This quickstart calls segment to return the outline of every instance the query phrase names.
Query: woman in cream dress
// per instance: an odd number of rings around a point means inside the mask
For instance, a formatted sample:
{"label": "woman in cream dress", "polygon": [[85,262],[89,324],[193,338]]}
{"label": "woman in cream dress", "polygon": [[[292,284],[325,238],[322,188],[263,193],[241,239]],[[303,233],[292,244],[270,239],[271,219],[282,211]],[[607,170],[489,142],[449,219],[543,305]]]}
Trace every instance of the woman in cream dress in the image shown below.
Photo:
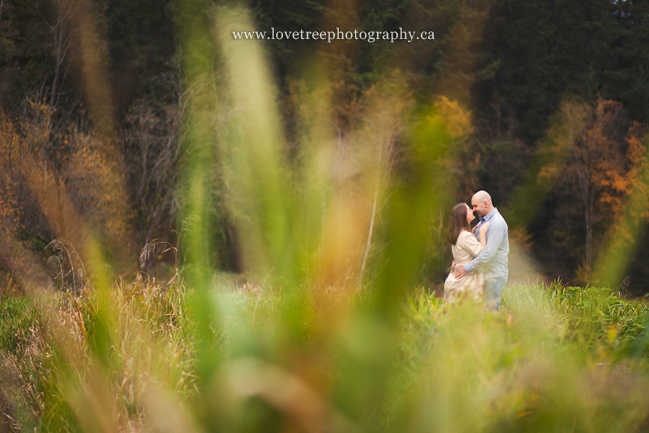
{"label": "woman in cream dress", "polygon": [[[464,203],[458,203],[452,210],[446,239],[452,244],[452,252],[456,265],[466,265],[478,255],[486,245],[486,233],[489,223],[482,224],[479,229],[482,242],[478,241],[476,237],[471,231],[470,224],[475,218],[472,209]],[[485,277],[483,272],[477,271],[471,273],[460,279],[455,278],[454,269],[452,269],[444,284],[444,299],[450,303],[454,303],[463,298],[469,298],[477,302],[482,302],[484,290],[484,283]]]}

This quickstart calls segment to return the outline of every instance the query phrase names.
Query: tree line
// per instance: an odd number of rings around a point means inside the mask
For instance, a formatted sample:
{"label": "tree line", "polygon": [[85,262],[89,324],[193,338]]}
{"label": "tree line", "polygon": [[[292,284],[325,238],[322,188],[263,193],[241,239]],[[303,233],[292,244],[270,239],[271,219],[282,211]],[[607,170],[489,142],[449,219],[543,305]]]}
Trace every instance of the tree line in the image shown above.
{"label": "tree line", "polygon": [[[378,93],[398,90],[402,104],[377,126],[385,135],[377,151],[390,166],[372,184],[379,198],[393,177],[408,179],[407,118],[426,105],[444,113],[455,131],[455,156],[448,168],[456,201],[467,200],[478,187],[489,191],[510,222],[515,236],[530,249],[548,276],[582,284],[598,280],[618,284],[624,277],[630,290],[643,294],[649,269],[637,254],[649,243],[643,233],[648,214],[643,208],[646,136],[649,109],[649,55],[647,51],[649,4],[629,1],[523,0],[381,0],[373,2],[268,0],[248,2],[258,30],[382,30],[435,31],[435,41],[394,42],[268,40],[264,42],[275,85],[287,156],[299,167],[309,122],[325,116],[340,143],[350,142],[369,126],[362,121],[372,107],[381,105]],[[0,5],[0,97],[2,101],[0,213],[9,241],[1,250],[0,259],[6,272],[44,260],[43,252],[53,239],[83,237],[84,230],[98,234],[106,253],[129,264],[142,246],[161,239],[173,240],[181,224],[190,186],[183,174],[193,157],[188,135],[188,101],[199,92],[185,58],[204,52],[218,89],[227,89],[228,81],[212,30],[214,11],[229,4],[205,0],[152,1],[148,0],[1,0]],[[210,230],[209,262],[221,269],[242,272],[239,238],[225,201],[230,200],[217,154],[209,181],[210,213],[217,223]],[[433,285],[445,271],[448,253],[436,234],[444,223],[444,215],[431,215],[430,256],[420,276]],[[380,242],[367,243],[360,273],[380,264]],[[596,273],[616,256],[623,256],[628,264],[613,277]],[[137,261],[142,270],[167,259],[161,250]],[[317,112],[317,94],[331,102],[327,113]],[[368,238],[387,230],[373,217]],[[216,137],[220,132],[222,117],[210,120]],[[27,258],[14,253],[19,246],[35,253]],[[48,206],[46,197],[68,197]],[[220,98],[227,113],[227,90]],[[327,87],[322,87],[318,77],[326,77]]]}

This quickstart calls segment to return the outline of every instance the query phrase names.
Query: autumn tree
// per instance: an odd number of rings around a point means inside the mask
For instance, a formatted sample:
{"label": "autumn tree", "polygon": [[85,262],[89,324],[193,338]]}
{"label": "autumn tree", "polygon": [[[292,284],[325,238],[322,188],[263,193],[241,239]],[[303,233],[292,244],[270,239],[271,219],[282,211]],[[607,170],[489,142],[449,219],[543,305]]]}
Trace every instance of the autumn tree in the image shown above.
{"label": "autumn tree", "polygon": [[564,102],[549,131],[548,138],[539,149],[548,163],[539,172],[539,181],[545,183],[555,196],[559,194],[563,197],[554,210],[554,236],[566,237],[570,219],[577,212],[581,213],[584,247],[582,266],[582,279],[587,279],[591,271],[595,254],[608,226],[622,209],[622,205],[630,186],[629,175],[633,173],[638,151],[635,145],[639,131],[629,120],[621,103],[598,99],[593,105],[570,100]]}
{"label": "autumn tree", "polygon": [[180,103],[172,104],[162,104],[149,100],[138,100],[131,106],[125,120],[125,127],[122,132],[123,145],[129,190],[133,203],[135,229],[138,234],[138,243],[141,247],[149,243],[156,237],[168,237],[174,225],[173,221],[178,214],[177,190],[182,158],[182,142],[181,123],[182,107]]}
{"label": "autumn tree", "polygon": [[399,164],[400,153],[397,147],[397,143],[403,133],[407,118],[414,107],[412,103],[412,95],[407,89],[402,77],[397,75],[383,83],[378,84],[364,92],[364,96],[366,108],[365,117],[359,136],[362,151],[369,157],[365,159],[368,164],[366,173],[373,182],[372,204],[368,231],[359,273],[359,280],[362,281],[364,275],[377,221],[385,195],[389,190],[391,176],[394,166]]}
{"label": "autumn tree", "polygon": [[14,186],[20,182],[21,152],[21,139],[12,121],[5,116],[0,110],[0,230],[3,234],[6,237],[17,230],[20,224],[20,218],[22,214],[22,207],[18,199]]}
{"label": "autumn tree", "polygon": [[600,94],[603,99],[621,101],[633,120],[646,121],[649,111],[646,101],[649,94],[649,83],[646,72],[649,68],[649,54],[645,48],[649,40],[648,2],[599,0],[588,1],[570,0],[507,0],[502,2],[491,30],[494,42],[489,59],[495,66],[493,75],[480,85],[479,91],[489,95],[482,101],[482,107],[488,107],[490,102],[502,98],[515,121],[508,125],[530,146],[542,137],[554,112],[559,109],[564,92],[576,94],[588,101],[594,101]]}

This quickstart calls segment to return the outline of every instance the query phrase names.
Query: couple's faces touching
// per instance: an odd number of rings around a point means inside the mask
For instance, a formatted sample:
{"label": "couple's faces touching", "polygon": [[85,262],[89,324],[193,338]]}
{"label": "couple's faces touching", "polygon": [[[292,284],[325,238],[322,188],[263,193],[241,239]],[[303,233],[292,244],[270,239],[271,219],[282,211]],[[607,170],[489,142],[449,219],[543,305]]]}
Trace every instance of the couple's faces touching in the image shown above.
{"label": "couple's faces touching", "polygon": [[474,196],[471,201],[472,206],[474,211],[478,214],[478,216],[482,217],[488,214],[489,213],[487,210],[488,202],[486,201],[480,201]]}
{"label": "couple's faces touching", "polygon": [[475,217],[472,209],[467,205],[466,207],[467,211],[467,220],[469,224],[475,219]]}
{"label": "couple's faces touching", "polygon": [[474,211],[479,217],[483,217],[493,210],[493,206],[491,204],[491,198],[486,191],[479,191],[472,197],[471,202],[472,208],[467,205],[467,220],[470,224],[475,218]]}

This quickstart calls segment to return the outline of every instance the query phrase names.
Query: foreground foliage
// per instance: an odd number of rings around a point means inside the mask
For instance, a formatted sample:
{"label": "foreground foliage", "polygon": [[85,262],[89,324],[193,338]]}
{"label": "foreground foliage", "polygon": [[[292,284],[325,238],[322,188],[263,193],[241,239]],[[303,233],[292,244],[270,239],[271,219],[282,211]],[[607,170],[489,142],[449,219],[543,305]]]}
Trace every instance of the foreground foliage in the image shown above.
{"label": "foreground foliage", "polygon": [[288,292],[222,275],[215,279],[208,298],[213,320],[205,336],[196,312],[207,299],[179,284],[162,290],[145,283],[120,284],[109,292],[57,293],[34,298],[3,298],[0,334],[3,425],[14,431],[275,431],[291,429],[306,431],[545,431],[641,431],[649,423],[647,302],[626,299],[607,289],[549,286],[517,286],[506,289],[503,312],[491,314],[474,305],[449,305],[422,290],[409,296],[394,322],[375,313],[369,293],[353,293],[340,289],[305,288]]}

